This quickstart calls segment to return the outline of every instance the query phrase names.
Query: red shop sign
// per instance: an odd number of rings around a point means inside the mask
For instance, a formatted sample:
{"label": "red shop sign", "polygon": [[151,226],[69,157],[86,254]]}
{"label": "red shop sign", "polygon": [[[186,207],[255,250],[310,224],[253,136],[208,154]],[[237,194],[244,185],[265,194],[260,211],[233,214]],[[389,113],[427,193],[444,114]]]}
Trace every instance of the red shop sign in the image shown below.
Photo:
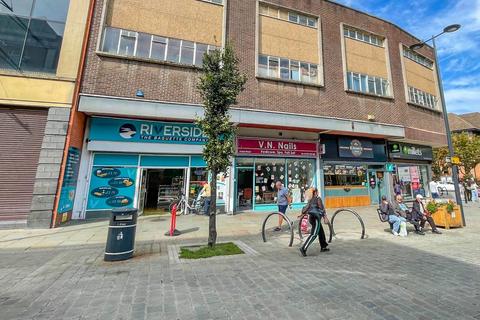
{"label": "red shop sign", "polygon": [[237,138],[237,155],[253,155],[272,156],[295,157],[303,157],[316,158],[318,153],[317,143],[311,142],[292,140],[282,140],[263,138]]}

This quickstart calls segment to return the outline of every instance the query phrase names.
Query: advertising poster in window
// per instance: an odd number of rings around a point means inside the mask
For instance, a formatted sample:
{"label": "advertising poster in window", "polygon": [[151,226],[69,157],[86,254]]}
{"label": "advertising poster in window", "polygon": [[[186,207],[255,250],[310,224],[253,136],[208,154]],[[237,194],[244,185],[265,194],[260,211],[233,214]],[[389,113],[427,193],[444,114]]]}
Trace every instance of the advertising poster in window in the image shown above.
{"label": "advertising poster in window", "polygon": [[88,197],[87,210],[106,210],[125,207],[126,208],[133,208],[135,193],[135,181],[137,173],[137,168],[113,167],[94,166],[92,172],[90,184],[90,188]]}
{"label": "advertising poster in window", "polygon": [[226,174],[222,173],[221,173],[217,175],[217,191],[216,189],[217,195],[216,204],[219,205],[225,205],[226,191],[226,181],[229,179],[226,179]]}
{"label": "advertising poster in window", "polygon": [[68,218],[68,214],[64,214],[73,211],[73,205],[76,191],[76,187],[79,169],[80,159],[80,153],[79,149],[74,147],[70,147],[68,151],[67,158],[64,175],[58,208],[58,212],[60,221],[56,222],[65,222]]}
{"label": "advertising poster in window", "polygon": [[411,182],[411,179],[409,167],[400,167],[399,166],[398,171],[399,180],[403,182]]}

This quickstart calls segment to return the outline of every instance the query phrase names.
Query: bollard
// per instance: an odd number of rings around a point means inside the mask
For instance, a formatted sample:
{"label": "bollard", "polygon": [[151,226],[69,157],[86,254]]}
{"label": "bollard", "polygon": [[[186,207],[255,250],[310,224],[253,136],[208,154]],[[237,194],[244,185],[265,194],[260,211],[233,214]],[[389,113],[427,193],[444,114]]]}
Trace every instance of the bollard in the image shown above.
{"label": "bollard", "polygon": [[180,231],[176,229],[176,220],[177,204],[174,204],[171,211],[171,216],[170,229],[164,234],[167,236],[177,236],[181,234],[181,232]]}

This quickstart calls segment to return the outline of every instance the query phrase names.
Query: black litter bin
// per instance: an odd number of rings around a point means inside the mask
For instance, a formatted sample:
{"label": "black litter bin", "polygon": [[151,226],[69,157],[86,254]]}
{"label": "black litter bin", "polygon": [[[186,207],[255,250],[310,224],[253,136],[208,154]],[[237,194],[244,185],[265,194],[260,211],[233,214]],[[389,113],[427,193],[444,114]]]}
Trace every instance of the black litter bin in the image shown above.
{"label": "black litter bin", "polygon": [[125,260],[131,258],[134,252],[135,236],[137,217],[137,209],[120,208],[122,209],[113,209],[110,220],[107,240],[104,258],[105,261],[114,261]]}

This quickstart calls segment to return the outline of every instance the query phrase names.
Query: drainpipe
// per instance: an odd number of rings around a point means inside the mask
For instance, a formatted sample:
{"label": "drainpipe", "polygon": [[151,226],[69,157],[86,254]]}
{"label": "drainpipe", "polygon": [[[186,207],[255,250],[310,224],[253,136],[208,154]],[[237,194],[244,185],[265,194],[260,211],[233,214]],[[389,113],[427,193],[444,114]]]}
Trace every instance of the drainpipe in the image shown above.
{"label": "drainpipe", "polygon": [[64,178],[64,174],[68,155],[68,151],[70,144],[72,133],[73,125],[76,117],[78,106],[80,89],[81,85],[81,80],[83,76],[85,62],[86,58],[88,41],[90,35],[91,23],[95,6],[96,0],[90,0],[89,9],[87,17],[85,29],[82,46],[82,49],[79,67],[77,73],[71,110],[68,126],[67,133],[63,155],[57,187],[51,223],[50,228],[56,228],[55,222],[58,214],[58,208],[62,186]]}

